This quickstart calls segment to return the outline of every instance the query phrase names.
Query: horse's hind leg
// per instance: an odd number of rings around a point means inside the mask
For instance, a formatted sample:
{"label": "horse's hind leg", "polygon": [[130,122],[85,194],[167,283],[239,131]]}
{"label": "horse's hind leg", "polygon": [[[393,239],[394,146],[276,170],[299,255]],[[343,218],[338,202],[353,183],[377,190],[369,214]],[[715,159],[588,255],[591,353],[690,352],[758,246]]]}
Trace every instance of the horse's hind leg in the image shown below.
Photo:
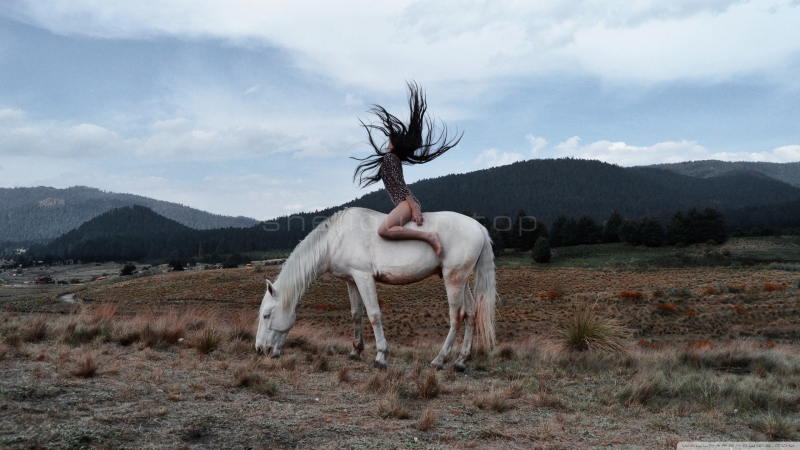
{"label": "horse's hind leg", "polygon": [[454,369],[457,371],[462,372],[466,370],[466,362],[470,360],[475,328],[475,303],[467,282],[467,284],[465,284],[463,293],[464,297],[464,307],[466,314],[464,338],[460,355],[454,363]]}
{"label": "horse's hind leg", "polygon": [[465,280],[454,270],[450,270],[443,274],[448,298],[450,323],[450,328],[442,348],[437,356],[431,363],[432,366],[440,370],[444,369],[444,366],[449,360],[456,335],[465,317],[464,302],[464,294]]}
{"label": "horse's hind leg", "polygon": [[347,284],[351,307],[351,316],[354,329],[354,334],[353,349],[349,355],[349,359],[358,361],[362,360],[361,354],[364,348],[363,335],[363,304],[361,296],[355,283],[348,281]]}

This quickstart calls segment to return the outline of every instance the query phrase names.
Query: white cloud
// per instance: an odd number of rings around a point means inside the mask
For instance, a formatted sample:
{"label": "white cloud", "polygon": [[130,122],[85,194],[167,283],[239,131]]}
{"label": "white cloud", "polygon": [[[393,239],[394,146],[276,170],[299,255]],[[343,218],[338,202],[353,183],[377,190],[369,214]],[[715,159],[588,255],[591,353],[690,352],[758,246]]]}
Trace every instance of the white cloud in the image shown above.
{"label": "white cloud", "polygon": [[792,162],[796,162],[800,161],[800,145],[788,145],[775,148],[771,151],[747,153],[749,152],[728,153],[722,152],[713,154],[711,158],[728,161],[745,161],[768,162],[781,163]]}
{"label": "white cloud", "polygon": [[243,92],[243,95],[248,95],[253,94],[259,91],[260,87],[259,85],[254,85]]}
{"label": "white cloud", "polygon": [[532,155],[536,156],[539,150],[543,148],[547,145],[547,141],[543,138],[534,136],[531,134],[526,134],[526,140],[530,143],[531,147],[531,151]]}
{"label": "white cloud", "polygon": [[495,148],[491,148],[483,151],[477,158],[474,163],[478,165],[483,165],[489,167],[493,167],[507,165],[524,159],[523,155],[517,153],[501,152]]}
{"label": "white cloud", "polygon": [[500,77],[537,74],[565,70],[585,72],[612,78],[657,81],[688,77],[720,77],[756,72],[785,63],[800,51],[800,6],[790,0],[767,0],[755,2],[732,0],[690,0],[662,1],[622,0],[611,3],[594,0],[553,0],[544,2],[427,0],[403,0],[376,4],[363,0],[343,2],[312,1],[272,1],[268,2],[193,0],[172,1],[168,7],[156,0],[144,0],[134,3],[87,0],[16,1],[13,15],[58,33],[117,38],[149,38],[158,34],[192,39],[219,38],[251,45],[255,39],[288,51],[299,65],[349,83],[391,90],[408,78],[422,79],[426,82],[477,81]]}
{"label": "white cloud", "polygon": [[598,141],[581,146],[579,136],[574,136],[555,146],[561,156],[567,156],[585,159],[594,159],[623,166],[649,165],[654,164],[713,159],[727,161],[786,162],[795,162],[800,161],[800,145],[788,145],[779,147],[770,151],[758,152],[713,152],[700,145],[695,141],[670,141],[658,143],[651,146],[637,146],[629,145],[624,142],[613,142],[605,140]]}
{"label": "white cloud", "polygon": [[581,140],[578,136],[574,136],[559,144],[555,148],[560,151],[561,156],[569,156],[584,159],[594,159],[624,166],[645,165],[661,163],[668,163],[707,158],[711,153],[695,141],[671,141],[659,143],[651,146],[637,146],[629,145],[624,142],[613,142],[605,140],[594,142],[584,146],[579,145]]}
{"label": "white cloud", "polygon": [[299,158],[313,157],[320,158],[351,154],[359,150],[357,138],[347,135],[336,135],[324,138],[315,138],[297,134],[290,134],[273,125],[261,123],[252,123],[230,127],[206,125],[202,126],[184,118],[157,121],[149,127],[149,134],[143,137],[127,138],[110,129],[89,123],[71,126],[58,123],[26,122],[24,112],[16,110],[1,110],[0,115],[0,155],[33,156],[55,156],[68,158],[119,157],[146,157],[169,161],[242,159],[282,152],[292,153]]}
{"label": "white cloud", "polygon": [[23,120],[26,116],[25,112],[21,110],[15,109],[0,109],[0,127],[4,124]]}

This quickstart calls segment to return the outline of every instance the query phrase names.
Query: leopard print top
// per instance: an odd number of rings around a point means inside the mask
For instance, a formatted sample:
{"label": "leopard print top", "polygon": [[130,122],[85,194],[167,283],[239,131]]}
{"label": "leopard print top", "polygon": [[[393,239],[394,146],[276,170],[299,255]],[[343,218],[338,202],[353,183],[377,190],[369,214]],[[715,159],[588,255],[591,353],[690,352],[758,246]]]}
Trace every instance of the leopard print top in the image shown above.
{"label": "leopard print top", "polygon": [[381,177],[395,207],[407,199],[405,198],[410,195],[417,205],[421,207],[420,203],[408,188],[404,180],[401,162],[397,156],[392,153],[385,153],[384,160],[380,172]]}

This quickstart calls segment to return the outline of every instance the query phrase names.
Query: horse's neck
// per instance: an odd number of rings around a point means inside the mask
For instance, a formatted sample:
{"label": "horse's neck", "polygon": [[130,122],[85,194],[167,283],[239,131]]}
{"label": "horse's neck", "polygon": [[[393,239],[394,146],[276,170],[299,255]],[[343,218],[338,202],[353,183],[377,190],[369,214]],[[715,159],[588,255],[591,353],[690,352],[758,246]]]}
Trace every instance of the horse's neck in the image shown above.
{"label": "horse's neck", "polygon": [[275,287],[281,298],[284,306],[296,306],[302,296],[311,284],[328,270],[328,237],[327,233],[314,234],[316,230],[300,243],[287,260],[275,282]]}

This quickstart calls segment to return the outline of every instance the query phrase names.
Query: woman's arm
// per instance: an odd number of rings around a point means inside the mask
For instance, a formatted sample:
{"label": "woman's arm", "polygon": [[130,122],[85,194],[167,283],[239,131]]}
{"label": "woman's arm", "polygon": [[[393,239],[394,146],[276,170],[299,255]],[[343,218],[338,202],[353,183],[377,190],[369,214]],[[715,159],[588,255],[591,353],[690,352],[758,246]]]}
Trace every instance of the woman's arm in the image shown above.
{"label": "woman's arm", "polygon": [[407,195],[405,200],[409,205],[411,209],[412,214],[412,218],[418,226],[422,226],[423,222],[423,217],[419,206],[412,195]]}

